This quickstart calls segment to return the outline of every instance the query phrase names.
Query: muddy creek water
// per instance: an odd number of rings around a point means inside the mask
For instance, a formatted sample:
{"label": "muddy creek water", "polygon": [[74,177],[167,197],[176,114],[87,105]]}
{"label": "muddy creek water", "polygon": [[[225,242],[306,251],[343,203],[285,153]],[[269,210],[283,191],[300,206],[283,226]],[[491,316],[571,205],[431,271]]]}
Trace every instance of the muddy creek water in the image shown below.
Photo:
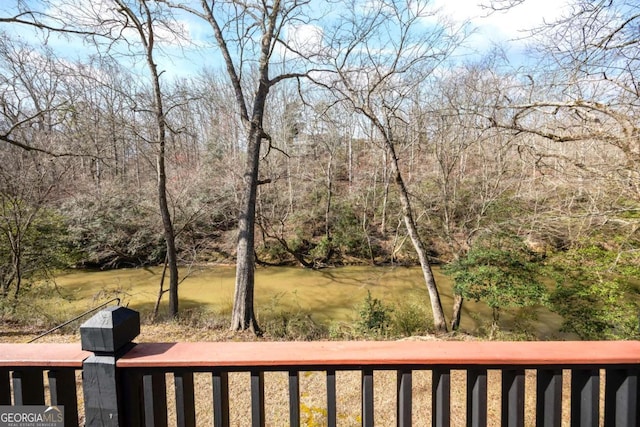
{"label": "muddy creek water", "polygon": [[[369,289],[373,296],[389,304],[423,303],[428,307],[428,297],[420,269],[416,267],[387,267],[350,266],[315,270],[292,267],[274,267],[258,268],[256,272],[255,305],[258,317],[281,310],[301,310],[310,313],[317,322],[352,321],[357,315],[357,307],[363,302]],[[58,276],[56,281],[79,311],[98,304],[111,297],[120,296],[124,304],[139,311],[143,314],[152,312],[156,300],[162,269],[158,267],[101,271],[76,271]],[[231,313],[235,273],[234,266],[200,266],[189,271],[182,269],[180,275],[189,275],[179,287],[180,309],[185,310],[196,308],[223,314]],[[491,312],[484,304],[466,300],[463,310],[461,329],[475,334],[479,327],[488,325],[491,320]],[[537,319],[531,323],[531,333],[541,339],[562,338],[558,331],[562,319],[541,307],[537,312]],[[446,315],[450,318],[452,303],[451,281],[436,268],[435,273]],[[505,315],[501,326],[508,329],[513,327],[513,316]],[[165,293],[163,305],[169,297]]]}

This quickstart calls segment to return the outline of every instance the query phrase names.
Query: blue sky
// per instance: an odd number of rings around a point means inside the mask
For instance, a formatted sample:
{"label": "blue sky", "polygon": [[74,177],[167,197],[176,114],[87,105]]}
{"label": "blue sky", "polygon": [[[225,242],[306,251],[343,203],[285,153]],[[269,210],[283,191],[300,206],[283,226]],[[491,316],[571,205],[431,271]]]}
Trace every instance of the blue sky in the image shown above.
{"label": "blue sky", "polygon": [[[521,4],[507,11],[490,13],[481,5],[485,5],[491,0],[432,0],[433,7],[440,9],[445,15],[456,21],[467,21],[477,30],[467,41],[467,52],[483,53],[490,49],[494,43],[502,43],[510,46],[508,52],[516,57],[524,55],[526,30],[558,18],[566,7],[566,0],[526,0]],[[169,76],[184,76],[192,74],[204,64],[211,66],[222,65],[214,49],[196,49],[190,45],[183,51],[176,43],[166,42],[163,51],[168,55],[158,62]],[[69,60],[80,59],[93,50],[79,39],[70,39],[52,35],[48,40],[51,47],[62,56]],[[207,23],[184,14],[179,17],[181,29],[198,46],[202,46],[205,40],[210,39],[211,30]],[[36,42],[41,41],[35,32],[24,27],[0,25],[0,29],[20,36],[27,41]],[[310,37],[317,38],[322,32],[311,26],[298,30],[298,36],[303,39]],[[0,6],[0,14],[5,15],[10,14],[18,0],[3,0]],[[100,11],[102,4],[107,4],[108,0],[93,0],[89,3]],[[67,0],[51,0],[52,4],[64,4]]]}

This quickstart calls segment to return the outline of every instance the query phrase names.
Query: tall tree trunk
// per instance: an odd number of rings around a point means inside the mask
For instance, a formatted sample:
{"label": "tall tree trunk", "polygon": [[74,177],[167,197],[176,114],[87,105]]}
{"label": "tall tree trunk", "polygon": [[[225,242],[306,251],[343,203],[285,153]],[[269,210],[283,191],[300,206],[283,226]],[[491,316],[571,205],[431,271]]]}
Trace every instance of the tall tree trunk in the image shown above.
{"label": "tall tree trunk", "polygon": [[327,191],[326,196],[327,198],[325,208],[325,236],[328,243],[331,239],[331,206],[333,194],[333,180],[332,174],[333,152],[328,147],[329,156],[328,165],[327,163],[326,181]]}
{"label": "tall tree trunk", "polygon": [[240,214],[238,222],[237,264],[231,330],[250,330],[257,334],[261,333],[254,315],[254,283],[255,267],[254,236],[260,148],[262,140],[266,137],[262,126],[267,96],[271,86],[284,79],[292,76],[283,76],[273,79],[269,79],[269,63],[281,22],[277,19],[281,16],[281,0],[263,3],[260,11],[256,12],[260,7],[249,6],[238,4],[238,14],[245,7],[252,12],[247,13],[259,23],[256,27],[263,30],[260,42],[260,52],[257,67],[259,82],[253,97],[251,114],[248,109],[248,100],[245,96],[241,74],[242,66],[237,70],[236,64],[224,34],[225,25],[219,25],[218,16],[213,9],[215,2],[200,1],[204,13],[204,17],[210,23],[226,66],[226,70],[235,94],[240,118],[248,130],[247,155],[243,178],[244,184],[240,206]]}
{"label": "tall tree trunk", "polygon": [[380,232],[384,237],[386,234],[386,229],[387,209],[389,192],[390,182],[388,170],[388,150],[384,149],[383,152],[383,196],[381,218]]}
{"label": "tall tree trunk", "polygon": [[238,234],[235,288],[231,327],[232,330],[249,330],[256,334],[260,333],[254,312],[254,286],[255,264],[254,244],[255,216],[257,193],[260,146],[262,138],[262,131],[252,123],[248,139],[247,156],[243,178],[244,182],[238,225]]}
{"label": "tall tree trunk", "polygon": [[175,235],[172,221],[168,205],[166,185],[166,174],[164,162],[165,155],[164,152],[164,143],[161,143],[160,153],[157,160],[158,166],[158,196],[159,206],[163,224],[166,247],[167,252],[166,257],[169,270],[169,315],[174,318],[178,316],[179,312],[178,295],[178,273],[177,251],[175,241]]}
{"label": "tall tree trunk", "polygon": [[347,151],[348,173],[348,177],[349,189],[351,192],[351,187],[353,184],[354,177],[353,168],[353,139],[350,135],[348,139]]}
{"label": "tall tree trunk", "polygon": [[454,301],[452,317],[451,324],[451,330],[456,332],[459,328],[461,319],[462,310],[464,299],[462,295],[455,293],[454,296]]}
{"label": "tall tree trunk", "polygon": [[175,233],[169,207],[166,184],[167,179],[165,161],[166,156],[167,126],[159,74],[154,58],[154,38],[152,14],[146,3],[142,2],[145,12],[144,16],[148,32],[146,37],[144,27],[136,18],[131,10],[124,11],[136,22],[136,26],[146,50],[146,59],[153,87],[154,103],[154,111],[156,118],[158,151],[156,161],[157,165],[157,180],[158,202],[163,226],[166,249],[166,258],[169,270],[169,315],[174,318],[178,316],[179,311],[178,298],[178,269],[177,252],[175,240]]}
{"label": "tall tree trunk", "polygon": [[419,235],[413,214],[408,192],[406,187],[399,167],[398,160],[393,143],[387,139],[386,144],[388,150],[391,157],[391,166],[400,195],[403,217],[407,231],[418,256],[426,286],[429,294],[435,329],[439,332],[447,332],[447,326],[442,305],[431,266],[428,260],[426,249]]}
{"label": "tall tree trunk", "polygon": [[14,299],[17,300],[19,293],[21,289],[22,279],[22,259],[21,255],[22,248],[18,247],[14,255],[13,260],[14,276],[15,284]]}
{"label": "tall tree trunk", "polygon": [[153,319],[154,323],[158,316],[160,304],[163,296],[166,291],[164,289],[164,284],[166,276],[168,265],[168,260],[165,256],[165,261],[163,265],[163,269],[161,275],[159,283],[159,289],[157,298],[154,307],[152,317],[152,321]]}

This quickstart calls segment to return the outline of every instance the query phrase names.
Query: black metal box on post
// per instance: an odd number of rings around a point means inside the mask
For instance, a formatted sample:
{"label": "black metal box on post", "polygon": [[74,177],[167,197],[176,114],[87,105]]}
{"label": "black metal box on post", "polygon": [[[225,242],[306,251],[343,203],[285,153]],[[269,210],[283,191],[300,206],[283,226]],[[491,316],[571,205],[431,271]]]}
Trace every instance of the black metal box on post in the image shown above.
{"label": "black metal box on post", "polygon": [[124,403],[135,396],[135,391],[123,385],[124,379],[116,367],[116,361],[136,344],[131,341],[140,334],[140,317],[138,312],[121,306],[116,306],[103,309],[80,326],[82,349],[95,353],[83,362],[83,385],[86,426],[120,426],[133,425],[131,414],[127,413]]}

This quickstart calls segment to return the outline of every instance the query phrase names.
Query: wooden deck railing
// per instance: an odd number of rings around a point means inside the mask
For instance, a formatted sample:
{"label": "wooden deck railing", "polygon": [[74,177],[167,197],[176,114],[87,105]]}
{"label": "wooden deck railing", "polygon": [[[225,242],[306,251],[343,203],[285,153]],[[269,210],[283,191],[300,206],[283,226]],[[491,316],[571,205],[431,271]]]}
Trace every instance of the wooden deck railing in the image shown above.
{"label": "wooden deck railing", "polygon": [[[130,342],[139,332],[139,316],[133,311],[119,307],[100,312],[81,327],[82,351],[78,344],[0,344],[0,404],[43,404],[45,400],[43,372],[47,371],[51,404],[65,405],[66,425],[78,425],[75,371],[82,369],[83,404],[80,409],[87,426],[168,426],[167,406],[175,408],[174,422],[180,426],[202,426],[196,415],[194,374],[205,373],[211,376],[210,405],[215,426],[231,425],[229,410],[236,396],[229,395],[229,373],[249,372],[251,418],[237,425],[265,426],[265,372],[285,372],[288,376],[289,426],[301,425],[301,372],[318,371],[326,375],[326,426],[338,425],[336,373],[342,371],[360,371],[361,423],[365,426],[377,425],[374,419],[374,375],[381,371],[394,371],[397,378],[395,394],[395,424],[399,426],[415,425],[413,379],[417,371],[431,372],[431,421],[434,426],[451,426],[451,372],[463,371],[466,375],[466,426],[494,425],[488,422],[488,372],[500,371],[500,423],[504,426],[561,426],[563,421],[563,389],[569,387],[569,414],[571,426],[599,426],[634,427],[639,423],[638,374],[640,367],[640,342],[470,342],[414,341],[387,342],[274,342],[142,343],[135,345]],[[525,414],[525,370],[535,370],[535,410]],[[167,378],[173,378],[173,386],[167,387]],[[168,389],[173,395],[168,406]],[[605,411],[600,414],[601,400]],[[13,386],[10,392],[10,375]]]}
{"label": "wooden deck railing", "polygon": [[55,406],[63,406],[65,410],[65,426],[79,426],[76,370],[81,370],[83,362],[92,353],[81,350],[80,344],[0,344],[0,405],[45,405],[45,384],[43,375],[45,371],[48,379],[48,404]]}

